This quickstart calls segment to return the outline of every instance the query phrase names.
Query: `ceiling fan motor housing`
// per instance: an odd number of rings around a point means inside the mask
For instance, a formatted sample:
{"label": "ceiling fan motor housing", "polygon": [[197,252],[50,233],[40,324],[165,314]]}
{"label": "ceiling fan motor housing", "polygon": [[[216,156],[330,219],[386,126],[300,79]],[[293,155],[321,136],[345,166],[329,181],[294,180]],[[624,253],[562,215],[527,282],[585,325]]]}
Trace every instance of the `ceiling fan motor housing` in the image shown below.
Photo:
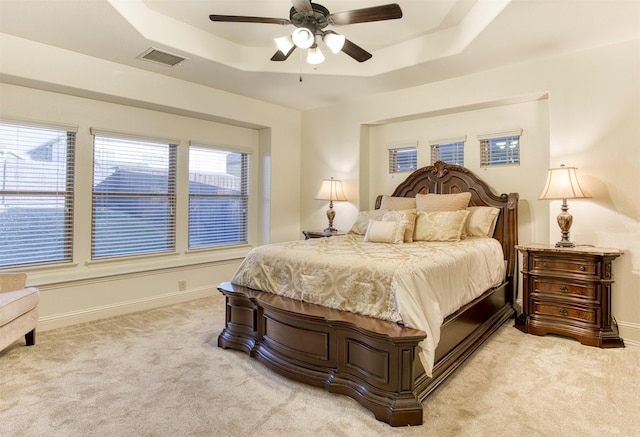
{"label": "ceiling fan motor housing", "polygon": [[329,23],[327,18],[330,14],[328,9],[321,5],[313,3],[311,3],[313,11],[313,13],[300,12],[293,7],[290,10],[290,22],[296,27],[301,28],[303,27],[308,29],[315,34],[322,34],[321,30],[325,28]]}

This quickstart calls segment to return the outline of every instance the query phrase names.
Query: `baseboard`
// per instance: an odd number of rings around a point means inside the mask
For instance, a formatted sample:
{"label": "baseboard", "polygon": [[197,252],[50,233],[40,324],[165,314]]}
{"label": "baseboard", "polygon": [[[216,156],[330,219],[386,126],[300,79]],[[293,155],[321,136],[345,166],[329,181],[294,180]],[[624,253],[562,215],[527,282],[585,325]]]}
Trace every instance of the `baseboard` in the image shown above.
{"label": "baseboard", "polygon": [[211,296],[217,291],[215,287],[204,287],[182,291],[172,292],[151,297],[121,302],[115,304],[107,305],[71,312],[58,314],[39,318],[37,328],[40,332],[106,318],[155,308],[164,306]]}
{"label": "baseboard", "polygon": [[619,335],[624,341],[625,345],[629,346],[633,346],[640,347],[640,324],[627,322],[618,322]]}

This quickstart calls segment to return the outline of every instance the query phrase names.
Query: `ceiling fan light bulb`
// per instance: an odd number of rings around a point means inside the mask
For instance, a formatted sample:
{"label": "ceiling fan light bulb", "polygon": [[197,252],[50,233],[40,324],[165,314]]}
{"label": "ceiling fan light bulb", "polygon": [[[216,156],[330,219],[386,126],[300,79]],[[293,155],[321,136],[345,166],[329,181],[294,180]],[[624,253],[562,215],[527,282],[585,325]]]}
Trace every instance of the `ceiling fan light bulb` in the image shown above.
{"label": "ceiling fan light bulb", "polygon": [[274,40],[278,48],[284,55],[288,54],[290,50],[294,47],[294,44],[291,37],[287,35],[282,37],[274,38]]}
{"label": "ceiling fan light bulb", "polygon": [[325,43],[334,54],[336,54],[341,51],[344,45],[345,41],[345,36],[340,34],[329,32],[324,35],[323,39]]}
{"label": "ceiling fan light bulb", "polygon": [[315,38],[313,33],[307,28],[302,27],[294,30],[292,34],[292,40],[295,45],[300,48],[306,49],[312,46],[315,42]]}
{"label": "ceiling fan light bulb", "polygon": [[312,48],[308,50],[307,59],[307,63],[311,64],[312,65],[316,65],[322,63],[325,59],[325,57],[319,48],[315,47],[317,48]]}

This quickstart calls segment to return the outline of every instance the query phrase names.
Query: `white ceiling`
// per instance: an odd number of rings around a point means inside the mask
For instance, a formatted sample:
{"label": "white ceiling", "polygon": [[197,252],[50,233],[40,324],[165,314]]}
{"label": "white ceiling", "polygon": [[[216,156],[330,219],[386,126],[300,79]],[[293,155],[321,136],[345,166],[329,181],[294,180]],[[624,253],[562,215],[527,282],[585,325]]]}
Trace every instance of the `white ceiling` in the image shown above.
{"label": "white ceiling", "polygon": [[[0,0],[0,32],[12,35],[251,97],[302,110],[329,105],[375,93],[395,90],[543,57],[640,38],[640,0],[396,0],[403,10],[403,19],[329,27],[373,54],[372,60],[360,64],[343,53],[333,54],[325,50],[327,60],[314,69],[295,52],[285,62],[273,62],[268,59],[275,53],[274,37],[290,33],[295,27],[256,23],[214,23],[209,20],[208,14],[259,16],[288,19],[291,2],[287,0]],[[141,60],[137,57],[151,46],[188,58],[179,66],[172,68]],[[318,0],[333,13],[392,3],[384,0]]]}

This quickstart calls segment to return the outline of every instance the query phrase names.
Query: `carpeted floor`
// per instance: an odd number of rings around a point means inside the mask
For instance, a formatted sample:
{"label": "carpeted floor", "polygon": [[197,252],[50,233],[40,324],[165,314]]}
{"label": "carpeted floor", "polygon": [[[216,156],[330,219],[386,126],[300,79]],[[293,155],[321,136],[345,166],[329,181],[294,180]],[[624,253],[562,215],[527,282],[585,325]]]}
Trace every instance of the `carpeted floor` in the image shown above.
{"label": "carpeted floor", "polygon": [[375,420],[371,414],[350,398],[285,380],[242,352],[222,350],[216,346],[216,338],[224,324],[224,297],[216,295],[210,298],[40,333],[34,348],[17,343],[0,352],[0,436],[374,436],[640,436],[640,347],[606,350],[583,346],[573,340],[553,336],[535,337],[516,330],[510,321],[462,367],[424,402],[425,424],[418,427],[393,428]]}

